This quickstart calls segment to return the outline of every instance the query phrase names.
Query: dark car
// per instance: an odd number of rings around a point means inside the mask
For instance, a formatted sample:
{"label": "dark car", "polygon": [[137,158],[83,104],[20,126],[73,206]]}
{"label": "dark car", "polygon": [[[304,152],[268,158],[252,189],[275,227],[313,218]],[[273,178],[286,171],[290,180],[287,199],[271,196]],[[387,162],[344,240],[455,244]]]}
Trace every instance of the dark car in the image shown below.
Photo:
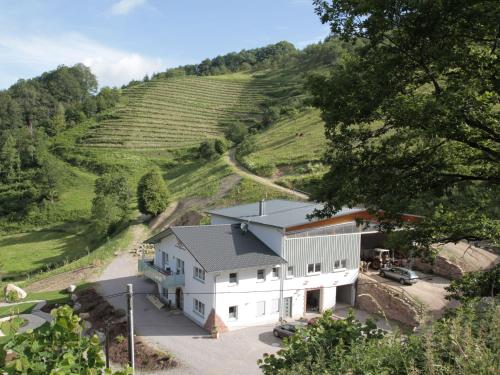
{"label": "dark car", "polygon": [[416,283],[418,279],[418,275],[413,271],[406,268],[400,267],[390,267],[388,268],[384,268],[380,269],[380,276],[387,278],[393,279],[398,281],[402,284],[412,284]]}
{"label": "dark car", "polygon": [[296,332],[297,328],[302,325],[287,323],[276,326],[273,330],[273,335],[276,337],[281,338],[293,336]]}

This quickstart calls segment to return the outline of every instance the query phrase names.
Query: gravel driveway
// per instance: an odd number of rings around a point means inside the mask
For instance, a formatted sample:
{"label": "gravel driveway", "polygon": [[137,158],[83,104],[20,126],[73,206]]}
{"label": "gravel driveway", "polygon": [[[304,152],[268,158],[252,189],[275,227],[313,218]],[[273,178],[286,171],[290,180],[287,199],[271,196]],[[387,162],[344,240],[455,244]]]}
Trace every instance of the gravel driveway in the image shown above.
{"label": "gravel driveway", "polygon": [[379,276],[377,271],[370,271],[366,274],[368,275],[376,280],[384,282],[384,284],[398,289],[401,288],[411,296],[423,304],[427,307],[427,311],[435,317],[440,317],[446,307],[456,307],[456,302],[445,300],[446,293],[445,288],[450,285],[450,280],[438,276],[426,274],[421,272],[415,271],[420,278],[415,285],[402,285],[398,282],[390,279],[383,278]]}
{"label": "gravel driveway", "polygon": [[[164,309],[159,310],[148,301],[145,294],[139,294],[134,297],[134,318],[136,334],[161,349],[172,353],[181,364],[180,368],[163,372],[170,374],[216,374],[220,375],[229,374],[261,374],[256,362],[265,353],[272,353],[279,350],[280,340],[275,338],[272,334],[272,325],[240,329],[223,334],[218,340],[212,339],[207,332],[192,322],[180,312],[169,312]],[[112,261],[99,278],[99,289],[103,296],[108,296],[125,291],[127,282],[134,284],[134,293],[148,293],[153,291],[155,285],[144,278],[137,276],[137,258],[129,254],[122,254]],[[116,308],[125,309],[126,303],[125,296],[107,298]]]}

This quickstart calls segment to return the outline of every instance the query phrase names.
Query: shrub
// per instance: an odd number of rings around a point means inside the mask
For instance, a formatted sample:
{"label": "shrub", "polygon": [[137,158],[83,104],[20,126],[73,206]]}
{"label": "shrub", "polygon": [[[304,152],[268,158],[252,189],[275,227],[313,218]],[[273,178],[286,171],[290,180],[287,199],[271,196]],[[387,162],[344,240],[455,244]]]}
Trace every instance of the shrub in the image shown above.
{"label": "shrub", "polygon": [[231,126],[230,126],[226,129],[225,134],[226,138],[235,143],[235,144],[239,144],[240,143],[244,140],[248,133],[248,130],[246,126],[241,123],[238,122]]}
{"label": "shrub", "polygon": [[198,154],[199,158],[207,160],[211,160],[217,158],[215,157],[219,155],[216,151],[214,142],[210,140],[206,140],[201,143],[198,149]]}
{"label": "shrub", "polygon": [[214,145],[215,151],[220,155],[224,154],[226,151],[228,147],[227,143],[224,139],[218,138],[216,140],[215,138]]}
{"label": "shrub", "polygon": [[5,297],[6,302],[10,302],[9,303],[18,301],[19,300],[19,296],[18,295],[15,291],[12,290],[8,292]]}
{"label": "shrub", "polygon": [[141,213],[152,215],[157,215],[162,212],[168,207],[169,201],[169,193],[165,182],[160,172],[156,168],[143,176],[138,183],[137,192],[138,207]]}
{"label": "shrub", "polygon": [[[51,314],[54,318],[49,327],[27,332],[13,337],[4,347],[4,351],[10,350],[14,354],[3,365],[9,374],[32,374],[36,375],[49,374],[99,374],[105,371],[105,362],[98,336],[87,337],[82,334],[83,329],[81,320],[69,306],[63,306],[57,309],[52,310]],[[128,368],[124,371],[113,373],[122,375],[131,374],[131,370]],[[5,352],[0,354],[3,362],[5,356]],[[111,370],[106,370],[105,374],[111,374]]]}
{"label": "shrub", "polygon": [[257,149],[255,141],[253,137],[248,137],[238,146],[237,153],[239,157],[244,156],[256,151]]}

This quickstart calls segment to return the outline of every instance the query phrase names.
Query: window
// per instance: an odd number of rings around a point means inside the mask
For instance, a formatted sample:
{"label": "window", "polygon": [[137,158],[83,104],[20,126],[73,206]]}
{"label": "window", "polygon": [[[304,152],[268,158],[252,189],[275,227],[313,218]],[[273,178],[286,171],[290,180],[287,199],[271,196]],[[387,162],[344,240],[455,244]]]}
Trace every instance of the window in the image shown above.
{"label": "window", "polygon": [[271,309],[271,313],[278,313],[279,311],[279,299],[273,299],[272,302]]}
{"label": "window", "polygon": [[183,275],[184,273],[184,261],[178,258],[177,257],[176,263],[177,267],[177,271],[176,271],[179,276],[179,274]]}
{"label": "window", "polygon": [[293,266],[288,266],[287,271],[287,277],[293,277],[294,275],[294,271]]}
{"label": "window", "polygon": [[162,252],[161,252],[161,265],[163,269],[166,269],[168,266],[169,260],[168,253]]}
{"label": "window", "polygon": [[316,263],[312,264],[308,264],[308,272],[309,274],[316,273],[320,273],[321,271],[321,263]]}
{"label": "window", "polygon": [[238,283],[237,274],[238,273],[230,273],[229,276],[229,283],[232,284],[236,284]]}
{"label": "window", "polygon": [[168,299],[168,290],[167,288],[163,288],[162,286],[161,291],[162,298],[163,297],[166,299]]}
{"label": "window", "polygon": [[265,301],[261,301],[257,302],[257,316],[264,316],[265,314]]}
{"label": "window", "polygon": [[340,268],[340,261],[338,260],[337,259],[334,263],[334,269],[336,269]]}
{"label": "window", "polygon": [[277,267],[273,267],[272,270],[272,277],[275,278],[279,278],[279,268]]}
{"label": "window", "polygon": [[238,311],[237,306],[230,306],[229,309],[229,319],[237,319],[238,317]]}
{"label": "window", "polygon": [[195,314],[196,313],[204,317],[205,309],[205,304],[196,299],[193,299],[194,303],[193,306]]}
{"label": "window", "polygon": [[341,268],[347,268],[347,261],[348,260],[345,259],[341,260]]}
{"label": "window", "polygon": [[205,280],[205,271],[198,267],[194,266],[193,277],[198,280],[204,282]]}
{"label": "window", "polygon": [[259,269],[261,270],[257,270],[257,280],[260,281],[264,281],[265,279],[265,270],[263,269]]}

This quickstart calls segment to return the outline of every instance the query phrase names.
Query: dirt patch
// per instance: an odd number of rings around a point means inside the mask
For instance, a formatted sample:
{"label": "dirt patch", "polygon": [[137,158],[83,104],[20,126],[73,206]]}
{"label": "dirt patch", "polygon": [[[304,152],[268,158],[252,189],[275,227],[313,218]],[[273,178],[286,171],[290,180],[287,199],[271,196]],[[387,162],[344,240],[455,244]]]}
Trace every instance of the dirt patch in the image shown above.
{"label": "dirt patch", "polygon": [[[116,309],[92,288],[89,288],[76,293],[76,301],[80,306],[78,312],[83,319],[90,323],[89,334],[98,334],[103,335],[107,324],[109,328],[108,333],[110,348],[109,346],[110,360],[114,363],[125,365],[128,361],[128,352],[126,315],[125,311]],[[177,366],[177,363],[170,354],[159,351],[144,342],[139,338],[135,337],[135,352],[136,368],[147,371],[170,369]]]}
{"label": "dirt patch", "polygon": [[171,226],[182,226],[195,225],[199,225],[202,219],[203,219],[203,215],[196,211],[189,211],[185,213],[180,217],[172,222]]}
{"label": "dirt patch", "polygon": [[91,265],[91,266],[84,267],[52,276],[46,278],[35,282],[28,286],[26,290],[30,292],[37,292],[56,291],[64,289],[73,284],[78,284],[79,282],[87,280],[96,270],[96,266]]}

